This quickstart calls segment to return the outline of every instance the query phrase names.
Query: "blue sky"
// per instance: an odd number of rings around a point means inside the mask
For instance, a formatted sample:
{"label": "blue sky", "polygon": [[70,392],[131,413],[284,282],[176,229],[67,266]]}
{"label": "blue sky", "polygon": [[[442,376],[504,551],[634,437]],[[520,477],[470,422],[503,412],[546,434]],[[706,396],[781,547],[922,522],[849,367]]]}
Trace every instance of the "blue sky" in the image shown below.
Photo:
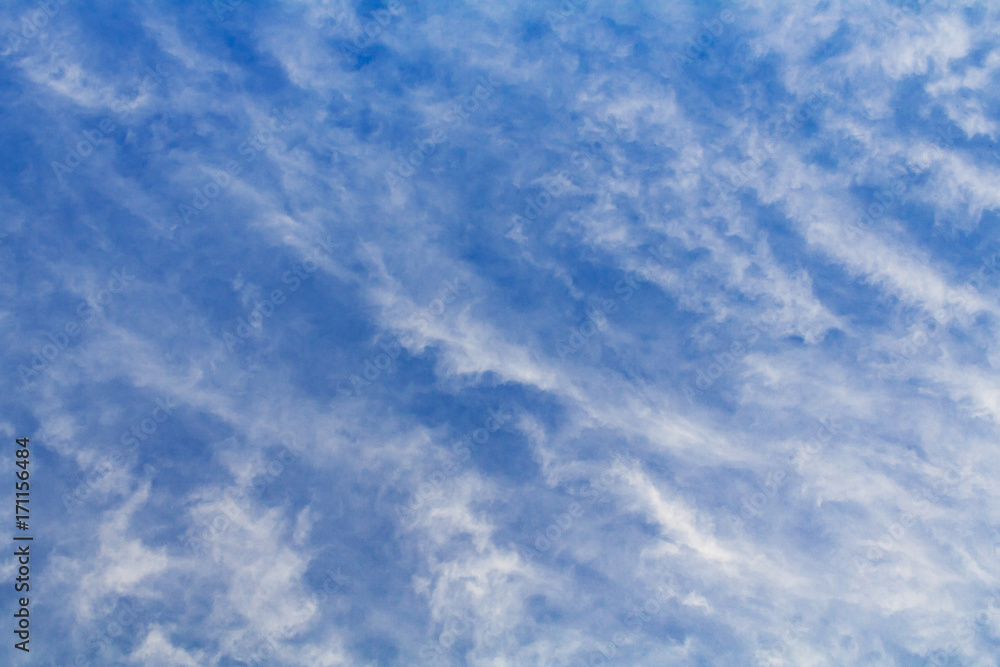
{"label": "blue sky", "polygon": [[[31,438],[35,541],[32,651],[11,665],[479,665],[997,665],[1000,658],[1000,496],[998,490],[1000,275],[1000,57],[997,6],[983,2],[633,2],[469,3],[301,1],[172,3],[16,2],[0,8],[0,334],[4,346],[0,433]],[[0,461],[0,472],[13,482],[14,456]]]}

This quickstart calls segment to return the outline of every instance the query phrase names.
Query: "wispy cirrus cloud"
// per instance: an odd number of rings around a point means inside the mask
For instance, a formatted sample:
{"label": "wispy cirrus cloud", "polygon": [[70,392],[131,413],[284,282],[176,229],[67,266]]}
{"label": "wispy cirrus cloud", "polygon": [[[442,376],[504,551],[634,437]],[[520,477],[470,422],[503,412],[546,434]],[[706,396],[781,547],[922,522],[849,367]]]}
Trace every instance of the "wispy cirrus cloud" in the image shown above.
{"label": "wispy cirrus cloud", "polygon": [[4,11],[4,96],[0,329],[7,354],[4,431],[32,437],[52,483],[37,495],[46,519],[37,574],[48,592],[33,611],[39,663],[348,665],[353,664],[990,664],[997,656],[998,433],[995,149],[998,12],[990,6],[911,1],[902,5],[518,3],[491,6],[328,2],[234,3],[170,8],[16,3]]}

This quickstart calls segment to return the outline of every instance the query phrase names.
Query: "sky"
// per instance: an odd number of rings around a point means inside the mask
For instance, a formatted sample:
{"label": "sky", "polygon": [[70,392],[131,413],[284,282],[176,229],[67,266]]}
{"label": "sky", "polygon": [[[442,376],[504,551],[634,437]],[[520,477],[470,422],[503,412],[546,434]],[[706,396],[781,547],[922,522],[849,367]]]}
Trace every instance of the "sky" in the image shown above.
{"label": "sky", "polygon": [[[174,2],[11,1],[0,6],[0,428],[5,499],[14,497],[16,438],[31,438],[31,653],[13,648],[16,560],[3,558],[3,664],[53,666],[450,666],[749,665],[1000,665],[1000,353],[994,343],[1000,330],[1000,4],[978,1],[667,2],[592,0],[485,2],[295,0]],[[13,502],[5,504],[6,540],[16,536]]]}

